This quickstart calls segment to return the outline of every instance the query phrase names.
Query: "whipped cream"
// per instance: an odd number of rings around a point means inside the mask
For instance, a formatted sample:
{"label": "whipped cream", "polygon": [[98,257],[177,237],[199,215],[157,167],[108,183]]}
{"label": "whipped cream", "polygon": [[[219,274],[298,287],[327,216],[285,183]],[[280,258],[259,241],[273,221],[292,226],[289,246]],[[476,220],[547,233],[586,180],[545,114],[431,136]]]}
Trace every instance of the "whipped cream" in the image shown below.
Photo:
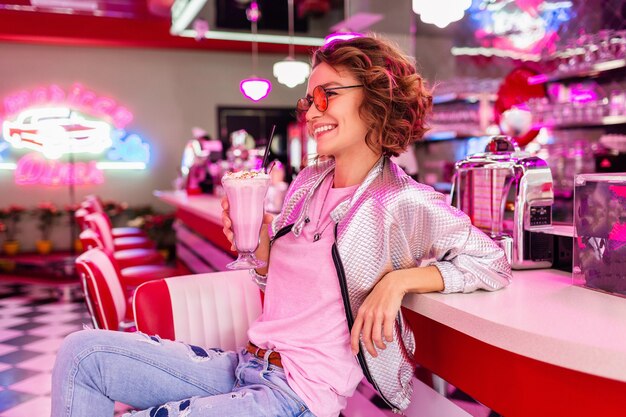
{"label": "whipped cream", "polygon": [[225,173],[224,178],[227,179],[237,179],[241,180],[254,179],[270,179],[269,175],[261,171],[246,171],[230,172],[230,171]]}

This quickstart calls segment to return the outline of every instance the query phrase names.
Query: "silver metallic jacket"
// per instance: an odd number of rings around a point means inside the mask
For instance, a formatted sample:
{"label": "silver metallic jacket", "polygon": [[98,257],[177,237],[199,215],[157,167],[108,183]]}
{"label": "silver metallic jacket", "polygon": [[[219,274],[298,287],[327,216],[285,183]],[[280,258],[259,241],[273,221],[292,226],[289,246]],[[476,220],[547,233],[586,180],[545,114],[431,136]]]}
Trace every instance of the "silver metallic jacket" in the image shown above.
{"label": "silver metallic jacket", "polygon": [[[335,240],[332,253],[340,284],[349,327],[351,328],[359,308],[376,283],[390,271],[419,266],[435,265],[443,277],[446,293],[473,291],[477,289],[496,290],[508,285],[511,276],[510,267],[503,252],[483,233],[471,225],[469,218],[462,212],[448,205],[441,194],[436,192],[430,187],[417,183],[386,157],[381,157],[349,200],[339,204],[330,214],[335,224]],[[415,339],[413,333],[403,320],[402,314],[398,314],[394,331],[394,340],[374,358],[361,346],[358,359],[365,375],[386,402],[397,411],[407,408],[412,392],[411,382],[415,364],[412,357],[415,347]],[[281,214],[276,217],[271,227],[272,242],[290,231],[298,236],[304,226],[313,194],[327,175],[334,171],[334,161],[330,160],[308,167],[300,173],[289,189]]]}

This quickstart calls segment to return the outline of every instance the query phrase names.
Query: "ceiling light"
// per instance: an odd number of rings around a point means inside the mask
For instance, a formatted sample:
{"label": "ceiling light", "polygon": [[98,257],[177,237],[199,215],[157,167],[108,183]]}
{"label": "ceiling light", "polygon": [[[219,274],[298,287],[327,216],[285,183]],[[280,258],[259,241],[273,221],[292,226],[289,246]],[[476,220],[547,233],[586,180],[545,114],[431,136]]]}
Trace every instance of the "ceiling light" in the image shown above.
{"label": "ceiling light", "polygon": [[290,88],[294,88],[296,86],[305,82],[310,72],[310,65],[301,61],[297,61],[290,57],[287,58],[274,64],[273,69],[273,74],[278,80],[278,82]]}
{"label": "ceiling light", "polygon": [[451,23],[462,19],[465,11],[471,6],[472,2],[471,0],[441,0],[435,3],[428,0],[412,0],[412,8],[415,13],[420,15],[420,19],[425,23],[434,24],[442,29]]}
{"label": "ceiling light", "polygon": [[247,98],[252,100],[256,102],[259,101],[267,96],[271,90],[271,85],[270,81],[266,79],[256,78],[250,78],[240,81],[240,90],[243,95]]}

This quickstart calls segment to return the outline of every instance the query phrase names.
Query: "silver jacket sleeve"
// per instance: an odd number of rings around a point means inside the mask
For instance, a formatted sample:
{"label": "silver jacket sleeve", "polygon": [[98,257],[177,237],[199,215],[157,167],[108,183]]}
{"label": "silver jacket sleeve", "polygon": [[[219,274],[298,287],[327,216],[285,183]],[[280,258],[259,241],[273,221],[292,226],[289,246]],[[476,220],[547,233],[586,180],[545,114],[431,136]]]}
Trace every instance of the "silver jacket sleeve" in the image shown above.
{"label": "silver jacket sleeve", "polygon": [[423,265],[434,265],[439,269],[444,281],[444,293],[462,292],[467,293],[478,289],[497,290],[508,285],[511,278],[511,269],[503,250],[481,231],[471,224],[469,216],[445,202],[443,195],[434,191],[428,191],[421,194],[416,210],[404,211],[409,218],[405,219],[404,225],[412,228],[407,235],[413,238],[412,246],[420,253],[414,252],[417,260],[428,259]]}

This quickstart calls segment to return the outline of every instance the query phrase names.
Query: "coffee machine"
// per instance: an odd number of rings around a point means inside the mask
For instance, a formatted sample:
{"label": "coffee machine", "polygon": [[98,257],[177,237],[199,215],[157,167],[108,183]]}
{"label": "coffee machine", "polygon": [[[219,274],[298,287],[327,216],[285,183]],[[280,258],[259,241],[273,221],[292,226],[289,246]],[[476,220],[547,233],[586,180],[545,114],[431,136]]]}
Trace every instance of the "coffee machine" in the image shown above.
{"label": "coffee machine", "polygon": [[553,235],[549,233],[552,223],[552,207],[554,202],[553,185],[551,172],[545,161],[521,151],[518,145],[512,138],[505,136],[495,136],[490,140],[484,152],[469,156],[455,164],[452,191],[452,204],[469,215],[474,225],[486,233],[505,251],[513,269],[551,268],[553,260]]}

